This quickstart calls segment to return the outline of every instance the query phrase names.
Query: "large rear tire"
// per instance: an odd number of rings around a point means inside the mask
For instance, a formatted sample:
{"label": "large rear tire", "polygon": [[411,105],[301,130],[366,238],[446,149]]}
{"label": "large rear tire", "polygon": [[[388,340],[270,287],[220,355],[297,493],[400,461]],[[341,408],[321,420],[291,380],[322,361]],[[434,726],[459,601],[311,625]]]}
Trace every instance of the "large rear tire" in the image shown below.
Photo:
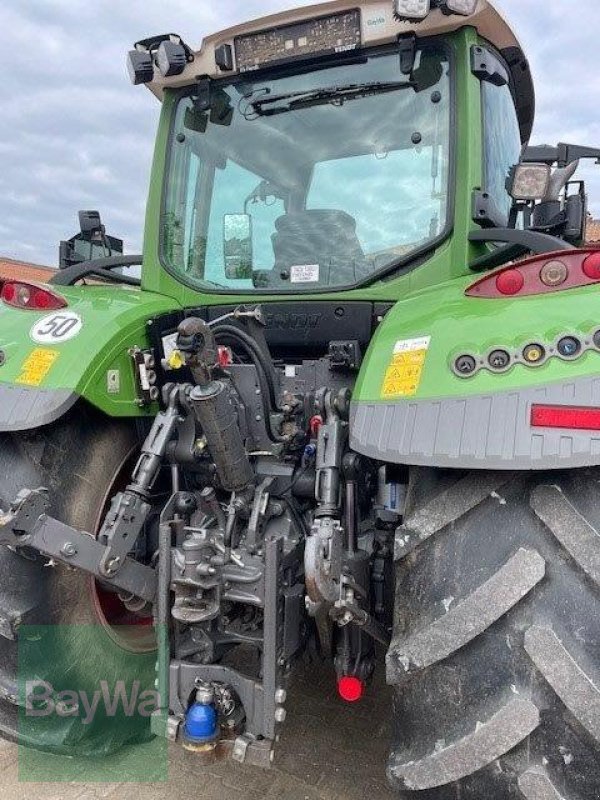
{"label": "large rear tire", "polygon": [[[43,559],[28,560],[5,548],[0,548],[0,616],[5,622],[5,634],[11,627],[8,622],[22,617],[22,624],[12,625],[13,640],[0,636],[0,735],[53,752],[83,755],[111,752],[126,743],[147,737],[148,725],[140,725],[139,717],[123,720],[111,728],[81,723],[81,717],[44,719],[39,723],[23,724],[24,682],[32,671],[59,689],[92,690],[98,678],[127,685],[139,679],[141,691],[153,687],[155,642],[151,624],[122,624],[136,621],[114,612],[107,614],[106,597],[93,580],[84,573],[57,565],[49,567]],[[6,508],[22,488],[47,487],[52,504],[49,514],[81,530],[96,532],[113,492],[123,487],[140,444],[134,423],[110,420],[82,403],[57,423],[33,431],[16,434],[0,434],[0,508]],[[37,649],[23,645],[30,635],[39,639]],[[26,663],[32,653],[33,664]]]}
{"label": "large rear tire", "polygon": [[419,800],[590,800],[600,797],[600,470],[575,470],[565,473],[464,473],[419,469],[412,472],[407,515],[397,543],[397,595],[394,638],[387,657],[388,682],[395,684],[395,741],[388,769],[390,780],[406,799]]}

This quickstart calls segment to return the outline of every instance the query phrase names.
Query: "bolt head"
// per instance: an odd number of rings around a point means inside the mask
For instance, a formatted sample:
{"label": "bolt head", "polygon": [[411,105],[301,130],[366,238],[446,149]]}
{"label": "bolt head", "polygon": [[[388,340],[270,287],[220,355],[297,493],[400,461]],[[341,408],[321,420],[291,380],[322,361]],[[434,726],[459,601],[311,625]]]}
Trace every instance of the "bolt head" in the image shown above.
{"label": "bolt head", "polygon": [[276,690],[275,695],[275,700],[278,705],[283,705],[286,701],[287,697],[287,693],[285,689],[280,688]]}
{"label": "bolt head", "polygon": [[277,707],[279,708],[276,708],[274,716],[277,723],[282,723],[285,721],[287,714],[286,710],[281,707]]}

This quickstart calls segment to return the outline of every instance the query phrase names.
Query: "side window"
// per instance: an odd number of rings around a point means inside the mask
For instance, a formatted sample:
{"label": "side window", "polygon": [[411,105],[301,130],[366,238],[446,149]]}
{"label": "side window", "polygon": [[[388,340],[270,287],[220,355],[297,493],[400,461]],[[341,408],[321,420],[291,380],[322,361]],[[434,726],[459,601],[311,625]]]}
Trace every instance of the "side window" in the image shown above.
{"label": "side window", "polygon": [[498,86],[486,81],[482,81],[482,99],[483,111],[485,190],[489,193],[500,216],[508,218],[512,204],[512,200],[506,189],[506,181],[510,168],[520,161],[521,143],[518,119],[512,95],[508,85]]}

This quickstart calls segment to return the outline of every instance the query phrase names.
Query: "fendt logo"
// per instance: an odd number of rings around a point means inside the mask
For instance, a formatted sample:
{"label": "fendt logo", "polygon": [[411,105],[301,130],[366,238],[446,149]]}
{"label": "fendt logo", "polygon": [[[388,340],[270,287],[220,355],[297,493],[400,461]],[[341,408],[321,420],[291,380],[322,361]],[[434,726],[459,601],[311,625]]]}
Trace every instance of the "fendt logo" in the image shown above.
{"label": "fendt logo", "polygon": [[267,327],[285,331],[296,330],[304,330],[316,328],[321,318],[322,314],[310,314],[294,313],[290,314],[280,313],[266,314]]}

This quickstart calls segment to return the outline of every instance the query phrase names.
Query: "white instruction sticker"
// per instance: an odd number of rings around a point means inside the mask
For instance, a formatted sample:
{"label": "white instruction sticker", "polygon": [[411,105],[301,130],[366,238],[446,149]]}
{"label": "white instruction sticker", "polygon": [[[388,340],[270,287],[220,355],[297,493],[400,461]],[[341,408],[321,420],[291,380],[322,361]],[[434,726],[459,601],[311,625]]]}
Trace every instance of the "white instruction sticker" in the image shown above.
{"label": "white instruction sticker", "polygon": [[319,271],[320,269],[318,264],[311,265],[295,265],[291,267],[290,276],[291,283],[311,283],[319,281]]}
{"label": "white instruction sticker", "polygon": [[162,343],[165,362],[162,366],[166,369],[170,369],[168,363],[171,356],[176,349],[178,334],[179,333],[175,332],[166,336],[162,337]]}
{"label": "white instruction sticker", "polygon": [[422,337],[398,341],[396,343],[394,349],[395,354],[405,353],[425,350],[428,350],[431,340],[431,336]]}
{"label": "white instruction sticker", "polygon": [[46,316],[36,322],[31,329],[30,334],[31,339],[36,342],[42,344],[58,344],[74,338],[80,333],[83,327],[83,323],[81,318],[77,313],[69,311],[60,311]]}

